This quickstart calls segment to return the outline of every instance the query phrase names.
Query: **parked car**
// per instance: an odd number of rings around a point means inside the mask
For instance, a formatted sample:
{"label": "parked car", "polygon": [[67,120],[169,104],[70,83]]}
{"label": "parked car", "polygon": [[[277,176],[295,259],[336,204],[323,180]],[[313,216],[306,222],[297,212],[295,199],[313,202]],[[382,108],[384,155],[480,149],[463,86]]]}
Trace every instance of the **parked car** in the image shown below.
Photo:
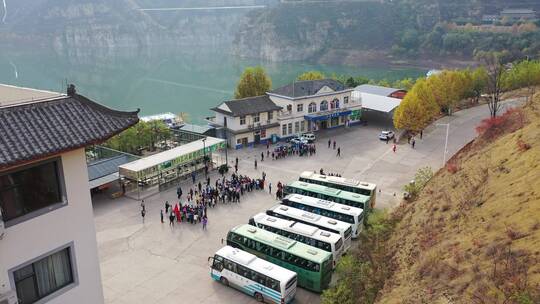
{"label": "parked car", "polygon": [[307,144],[308,142],[309,141],[304,138],[300,137],[296,137],[292,139],[288,142],[291,144],[296,145],[303,144]]}
{"label": "parked car", "polygon": [[394,132],[392,131],[382,131],[379,136],[379,139],[382,140],[389,140],[394,138],[395,136]]}
{"label": "parked car", "polygon": [[303,133],[301,137],[307,140],[308,143],[312,143],[315,142],[316,138],[316,136],[312,133]]}

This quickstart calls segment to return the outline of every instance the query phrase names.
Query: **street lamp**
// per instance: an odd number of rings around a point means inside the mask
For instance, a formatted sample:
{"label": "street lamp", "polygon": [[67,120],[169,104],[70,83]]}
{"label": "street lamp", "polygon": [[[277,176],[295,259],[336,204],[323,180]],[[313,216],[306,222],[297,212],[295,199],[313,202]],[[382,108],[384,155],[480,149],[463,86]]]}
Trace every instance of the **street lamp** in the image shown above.
{"label": "street lamp", "polygon": [[446,162],[446,156],[448,151],[447,148],[448,144],[449,132],[450,123],[445,123],[447,124],[437,124],[437,126],[446,126],[446,132],[445,145],[443,155],[443,167],[445,166]]}

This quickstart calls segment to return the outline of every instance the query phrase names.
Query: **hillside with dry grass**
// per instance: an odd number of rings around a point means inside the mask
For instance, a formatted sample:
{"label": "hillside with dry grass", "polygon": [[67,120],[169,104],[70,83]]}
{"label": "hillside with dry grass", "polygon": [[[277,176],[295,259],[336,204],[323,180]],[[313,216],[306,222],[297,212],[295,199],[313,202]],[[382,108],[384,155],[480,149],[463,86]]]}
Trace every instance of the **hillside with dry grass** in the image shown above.
{"label": "hillside with dry grass", "polygon": [[376,303],[540,303],[540,94],[522,109],[514,109],[494,119],[484,121],[478,128],[480,136],[451,159],[446,167],[435,174],[416,199],[401,206],[392,215],[395,225],[385,245],[389,276],[385,279],[384,288],[377,293]]}

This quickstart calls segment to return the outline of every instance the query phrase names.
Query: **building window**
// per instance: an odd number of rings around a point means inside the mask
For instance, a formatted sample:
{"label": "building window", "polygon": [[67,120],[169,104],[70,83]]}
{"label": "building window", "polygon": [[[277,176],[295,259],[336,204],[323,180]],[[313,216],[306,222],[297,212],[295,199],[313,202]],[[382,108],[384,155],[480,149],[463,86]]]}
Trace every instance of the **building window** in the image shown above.
{"label": "building window", "polygon": [[240,125],[245,125],[246,123],[246,116],[241,116],[240,119]]}
{"label": "building window", "polygon": [[295,125],[295,133],[299,133],[299,128],[300,130],[299,125],[299,121],[298,121],[294,123]]}
{"label": "building window", "polygon": [[33,303],[74,282],[72,267],[72,261],[69,247],[68,247],[16,270],[13,273],[17,296],[21,303]]}
{"label": "building window", "polygon": [[273,111],[269,111],[267,114],[268,118],[268,120],[272,120],[273,118]]}
{"label": "building window", "polygon": [[260,114],[256,114],[253,116],[253,120],[255,124],[256,123],[260,122]]}
{"label": "building window", "polygon": [[303,104],[297,104],[297,112],[303,112]]}
{"label": "building window", "polygon": [[349,98],[350,97],[346,96],[342,99],[344,100],[344,104],[348,104]]}
{"label": "building window", "polygon": [[339,99],[335,99],[331,101],[331,109],[339,109]]}
{"label": "building window", "polygon": [[285,124],[283,125],[282,126],[282,136],[285,136],[287,133],[287,125]]}
{"label": "building window", "polygon": [[288,123],[288,133],[291,134],[292,134],[292,123]]}
{"label": "building window", "polygon": [[300,124],[300,131],[303,132],[305,131],[305,121],[301,121]]}
{"label": "building window", "polygon": [[328,102],[325,100],[323,100],[320,105],[320,111],[327,111],[328,109]]}
{"label": "building window", "polygon": [[317,111],[317,106],[315,102],[311,102],[308,106],[308,113],[312,113]]}
{"label": "building window", "polygon": [[6,174],[0,176],[0,204],[3,214],[3,220],[6,222],[23,216],[38,210],[46,208],[56,204],[63,204],[63,183],[60,172],[61,164],[59,160],[55,160]]}

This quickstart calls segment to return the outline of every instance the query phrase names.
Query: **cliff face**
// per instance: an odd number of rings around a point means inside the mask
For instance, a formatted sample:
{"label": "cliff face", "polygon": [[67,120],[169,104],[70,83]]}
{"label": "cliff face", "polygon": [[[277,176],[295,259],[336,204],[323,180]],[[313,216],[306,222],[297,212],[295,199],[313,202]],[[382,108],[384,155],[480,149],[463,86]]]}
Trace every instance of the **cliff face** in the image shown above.
{"label": "cliff face", "polygon": [[312,59],[323,56],[331,50],[341,49],[354,50],[380,50],[384,51],[390,48],[397,33],[408,21],[403,12],[394,10],[392,4],[369,2],[337,2],[332,3],[284,3],[264,11],[251,13],[246,24],[242,25],[240,30],[236,36],[233,48],[234,53],[239,56],[260,58],[275,61],[298,60]]}
{"label": "cliff face", "polygon": [[[228,49],[232,42],[238,25],[244,22],[243,18],[250,9],[210,10],[192,10],[164,11],[140,10],[145,8],[196,7],[202,4],[191,1],[160,0],[156,1],[133,0],[6,0],[5,23],[0,22],[0,39],[7,44],[20,41],[33,44],[53,45],[58,52],[84,52],[84,48],[104,48],[105,52],[121,47],[147,48],[160,45],[175,45],[189,47],[212,47]],[[203,6],[259,5],[273,2],[270,0],[230,0],[205,2]]]}

